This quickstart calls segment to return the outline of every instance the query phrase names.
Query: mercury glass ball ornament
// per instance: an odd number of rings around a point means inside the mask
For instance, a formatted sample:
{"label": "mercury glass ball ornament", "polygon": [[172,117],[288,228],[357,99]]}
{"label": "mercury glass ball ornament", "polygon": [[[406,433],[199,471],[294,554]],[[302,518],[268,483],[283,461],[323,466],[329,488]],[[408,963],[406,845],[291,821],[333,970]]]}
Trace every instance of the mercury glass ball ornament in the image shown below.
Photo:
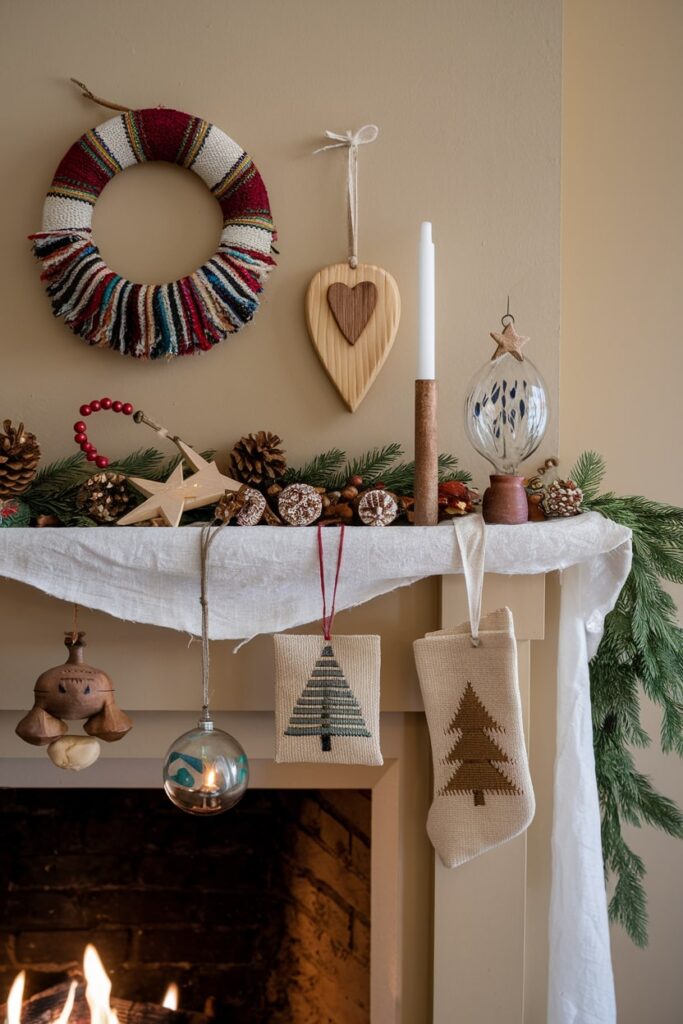
{"label": "mercury glass ball ornament", "polygon": [[248,760],[244,750],[237,740],[226,732],[215,727],[212,721],[201,719],[195,728],[178,737],[171,745],[165,757],[163,771],[165,793],[179,809],[198,815],[213,815],[225,812],[237,804],[246,791],[249,779],[249,769]]}
{"label": "mercury glass ball ornament", "polygon": [[497,474],[515,475],[519,467],[539,446],[546,430],[548,418],[548,407],[546,387],[542,376],[533,363],[521,354],[521,346],[527,339],[517,336],[510,317],[502,332],[491,335],[499,346],[493,358],[476,373],[470,384],[465,404],[465,428],[470,441],[475,449],[493,465]]}

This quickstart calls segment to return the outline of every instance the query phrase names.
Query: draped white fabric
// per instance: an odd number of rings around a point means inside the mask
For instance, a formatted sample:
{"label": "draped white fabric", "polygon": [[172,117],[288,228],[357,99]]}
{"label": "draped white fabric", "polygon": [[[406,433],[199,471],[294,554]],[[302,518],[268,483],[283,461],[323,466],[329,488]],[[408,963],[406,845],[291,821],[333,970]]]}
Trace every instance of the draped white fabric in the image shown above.
{"label": "draped white fabric", "polygon": [[[613,606],[628,573],[631,559],[631,532],[591,512],[573,519],[486,528],[486,572],[512,574],[536,574],[562,568],[563,581],[558,668],[558,740],[556,761],[550,939],[549,1024],[612,1024],[616,1019],[600,841],[599,814],[592,745],[588,663],[602,636],[604,617]],[[199,596],[199,530],[186,528],[0,529],[0,575],[24,582],[58,598],[101,610],[122,619],[165,626],[199,635],[201,628]],[[232,639],[285,630],[321,618],[316,530],[261,527],[224,529],[211,548],[210,588],[210,638]],[[453,528],[444,523],[438,527],[355,528],[347,530],[337,604],[340,610],[426,577],[463,571]]]}

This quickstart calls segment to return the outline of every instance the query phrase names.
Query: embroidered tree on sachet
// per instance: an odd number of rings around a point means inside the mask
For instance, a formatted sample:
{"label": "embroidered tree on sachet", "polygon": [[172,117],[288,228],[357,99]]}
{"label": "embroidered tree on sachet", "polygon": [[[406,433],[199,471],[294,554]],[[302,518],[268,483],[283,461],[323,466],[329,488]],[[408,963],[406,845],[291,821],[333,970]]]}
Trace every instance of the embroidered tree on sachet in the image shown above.
{"label": "embroidered tree on sachet", "polygon": [[328,643],[324,647],[311,673],[304,689],[294,705],[285,736],[320,736],[322,752],[331,752],[333,736],[370,737],[359,703],[350,687],[342,669],[335,657],[332,646]]}
{"label": "embroidered tree on sachet", "polygon": [[510,759],[487,733],[506,731],[490,715],[476,693],[470,681],[468,682],[457,710],[445,732],[449,734],[459,733],[459,737],[445,758],[445,763],[458,766],[441,791],[442,795],[466,793],[473,793],[475,806],[485,806],[485,793],[502,793],[520,795],[520,790],[497,768],[495,763],[510,763]]}

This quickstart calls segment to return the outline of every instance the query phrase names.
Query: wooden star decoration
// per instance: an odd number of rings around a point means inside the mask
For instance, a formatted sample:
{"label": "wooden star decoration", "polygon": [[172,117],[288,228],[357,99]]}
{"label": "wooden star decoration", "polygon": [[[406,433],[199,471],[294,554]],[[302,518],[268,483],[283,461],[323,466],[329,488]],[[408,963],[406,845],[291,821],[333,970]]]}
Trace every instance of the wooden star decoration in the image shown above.
{"label": "wooden star decoration", "polygon": [[518,335],[515,330],[513,322],[509,321],[502,332],[491,332],[490,336],[497,343],[497,348],[492,357],[492,361],[507,352],[520,362],[524,362],[524,357],[521,351],[522,347],[530,338]]}
{"label": "wooden star decoration", "polygon": [[161,516],[169,526],[178,526],[184,511],[201,507],[217,502],[227,490],[236,491],[242,486],[240,482],[221,474],[215,462],[209,462],[178,438],[173,440],[195,472],[184,480],[183,465],[178,465],[166,481],[162,482],[130,477],[130,482],[149,498],[117,521],[117,525],[130,525]]}

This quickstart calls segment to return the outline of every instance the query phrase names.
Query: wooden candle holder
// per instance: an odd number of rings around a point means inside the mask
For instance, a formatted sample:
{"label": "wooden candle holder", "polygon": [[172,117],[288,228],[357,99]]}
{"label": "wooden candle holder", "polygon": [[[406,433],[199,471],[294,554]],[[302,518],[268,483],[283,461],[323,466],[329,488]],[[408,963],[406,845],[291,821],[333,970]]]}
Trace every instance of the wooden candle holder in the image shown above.
{"label": "wooden candle holder", "polygon": [[437,380],[415,380],[415,486],[414,525],[436,525],[438,521],[438,459],[437,436]]}

